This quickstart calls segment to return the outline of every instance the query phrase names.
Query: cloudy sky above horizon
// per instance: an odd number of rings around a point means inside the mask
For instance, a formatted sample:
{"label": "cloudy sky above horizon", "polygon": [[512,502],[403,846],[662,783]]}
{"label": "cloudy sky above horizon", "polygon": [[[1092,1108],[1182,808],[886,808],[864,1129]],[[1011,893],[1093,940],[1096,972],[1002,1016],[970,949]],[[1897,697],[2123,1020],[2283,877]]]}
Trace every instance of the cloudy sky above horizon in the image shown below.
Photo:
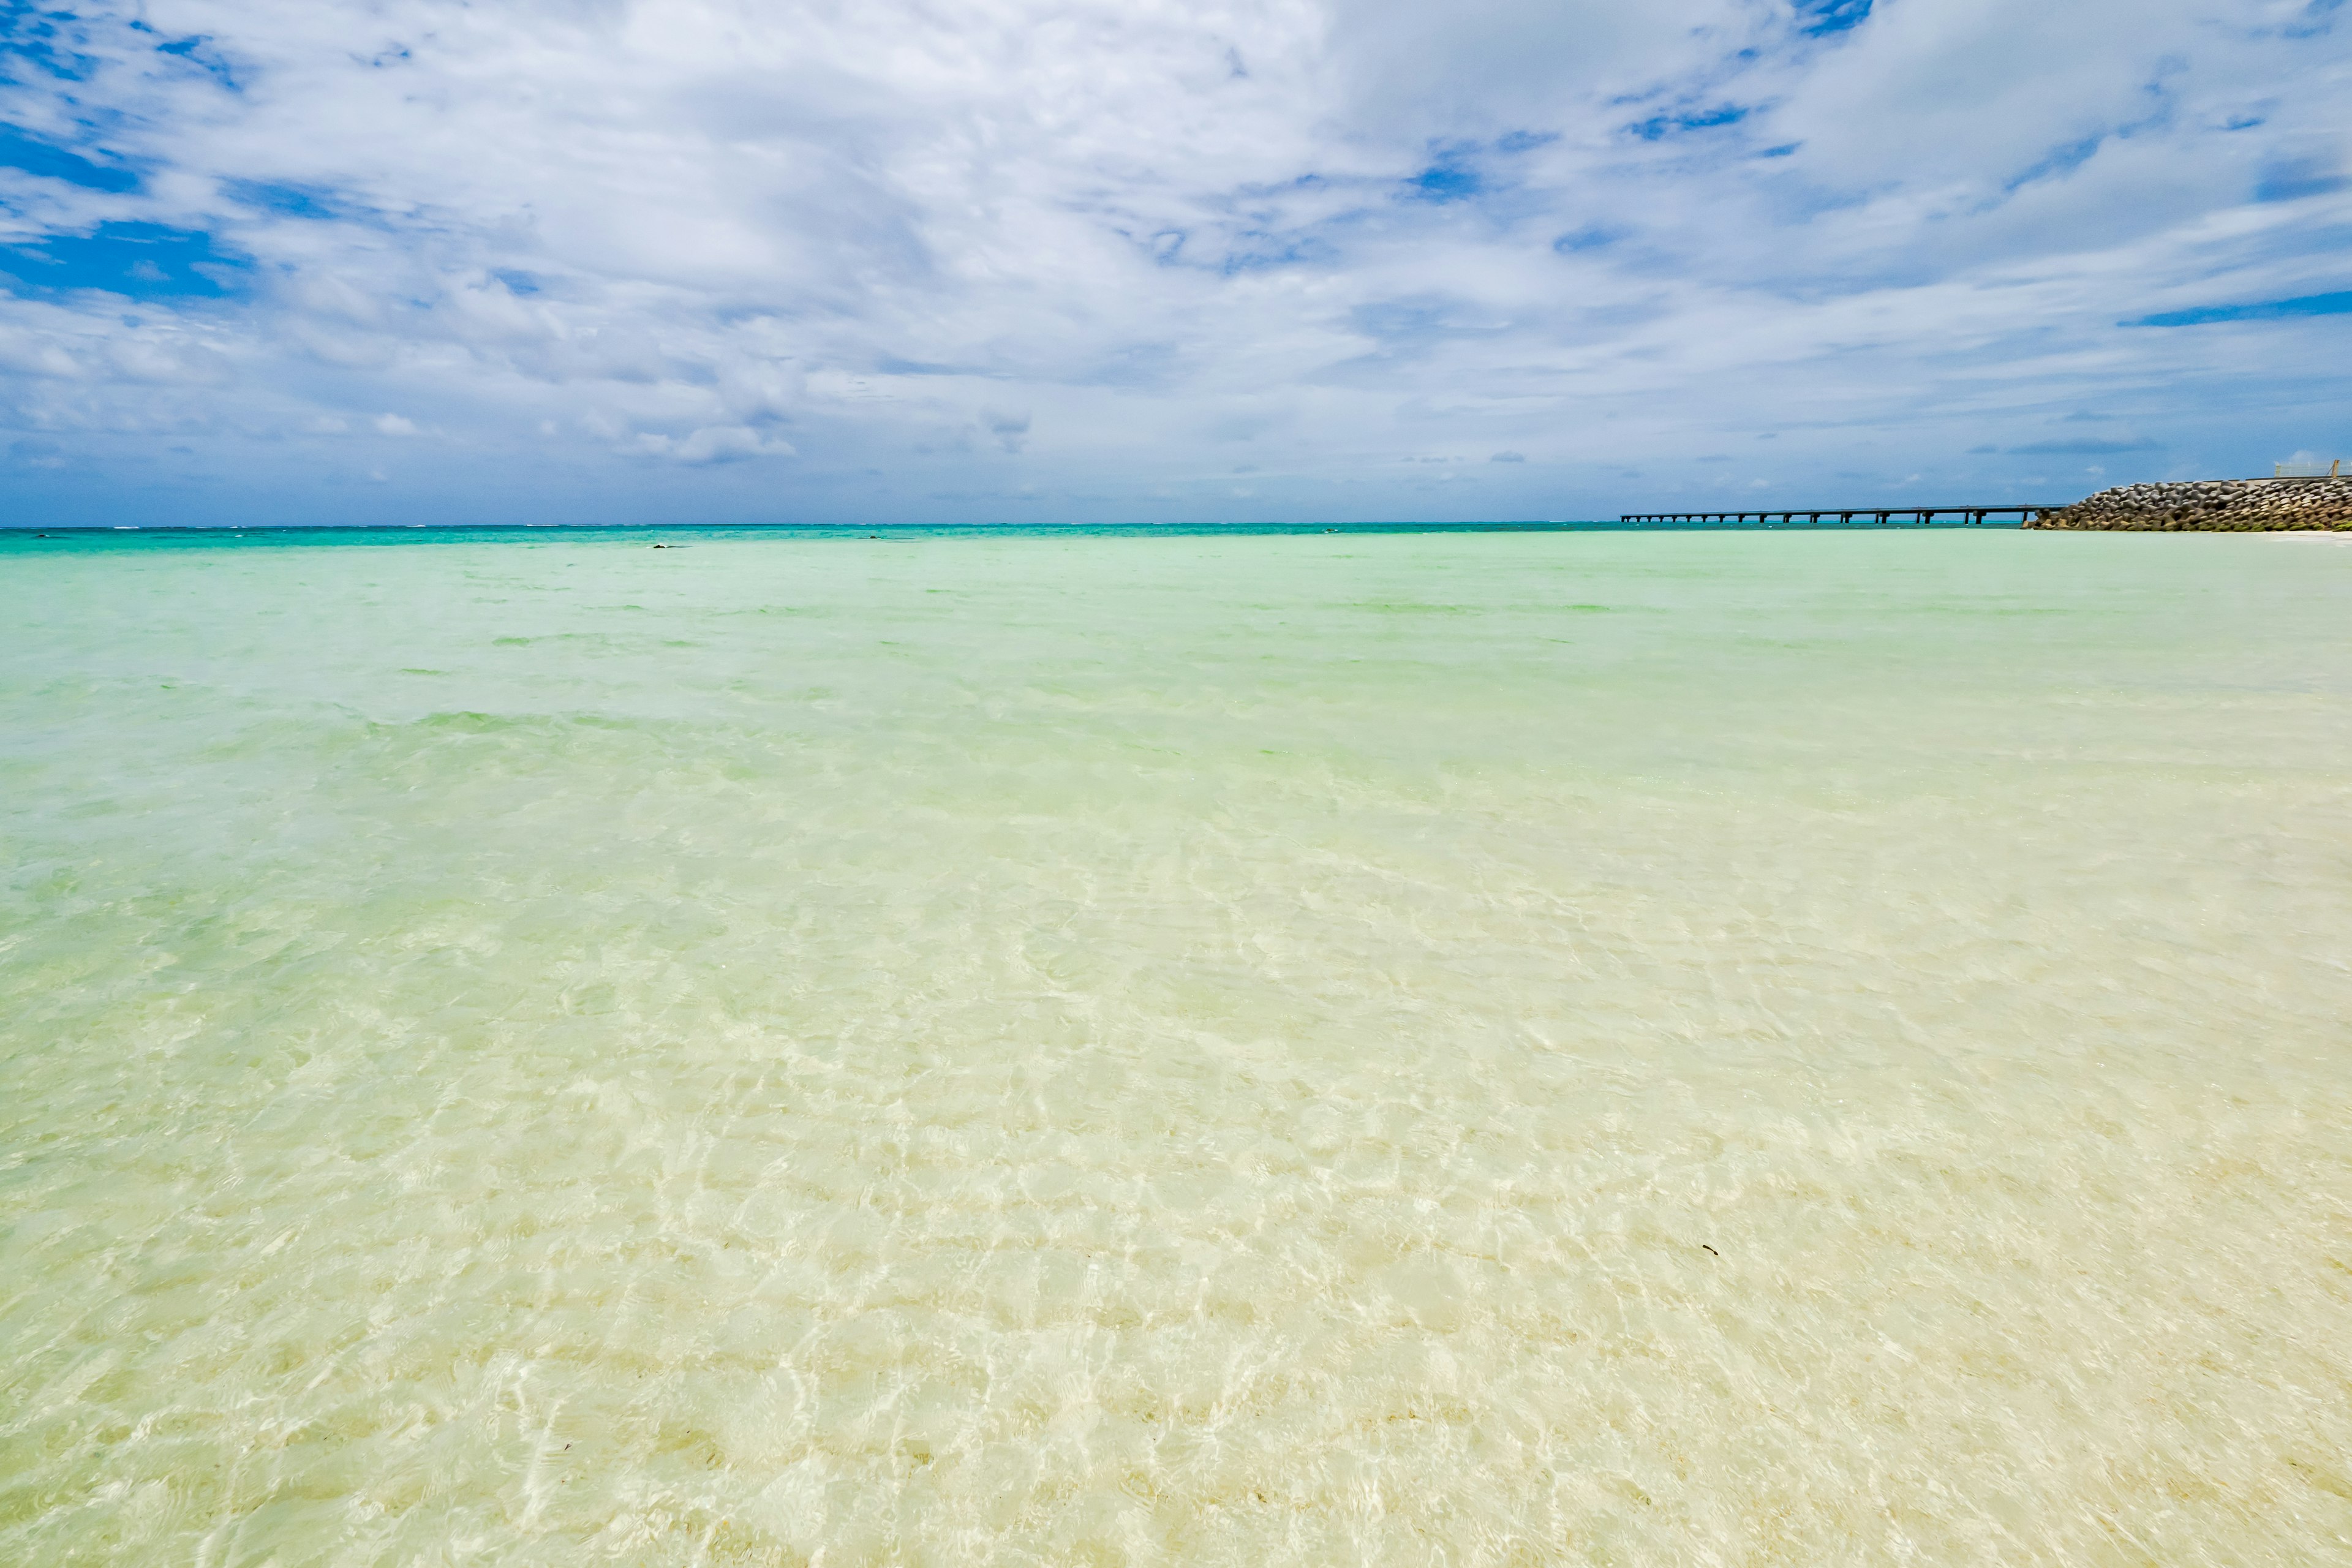
{"label": "cloudy sky above horizon", "polygon": [[1449,8],[1391,0],[869,0],[855,5],[793,0],[178,0],[46,5],[0,0],[0,523],[1330,520],[1589,517],[1674,506],[2066,500],[2123,479],[2267,472],[2273,461],[2352,454],[2352,11],[2339,0],[1479,0]]}

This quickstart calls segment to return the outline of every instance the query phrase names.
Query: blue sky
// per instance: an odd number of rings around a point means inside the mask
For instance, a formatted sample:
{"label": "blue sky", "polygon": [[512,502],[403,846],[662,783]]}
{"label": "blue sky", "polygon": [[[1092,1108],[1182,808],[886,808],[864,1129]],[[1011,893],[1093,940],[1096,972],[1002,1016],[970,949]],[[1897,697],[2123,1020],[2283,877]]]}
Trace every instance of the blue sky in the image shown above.
{"label": "blue sky", "polygon": [[51,5],[0,0],[0,523],[1320,520],[1591,517],[1671,506],[2066,500],[2123,479],[2265,472],[2274,460],[2352,454],[2352,12],[2341,0],[1494,0],[1442,7],[1400,0],[173,0]]}

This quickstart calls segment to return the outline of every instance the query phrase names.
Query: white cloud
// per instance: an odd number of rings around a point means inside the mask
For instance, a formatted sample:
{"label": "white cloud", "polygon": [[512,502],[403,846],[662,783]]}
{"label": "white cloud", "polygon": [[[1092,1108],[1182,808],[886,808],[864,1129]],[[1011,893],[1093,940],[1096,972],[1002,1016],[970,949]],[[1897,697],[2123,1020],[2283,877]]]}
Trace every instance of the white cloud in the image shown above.
{"label": "white cloud", "polygon": [[732,462],[762,456],[793,456],[795,450],[789,443],[741,426],[698,427],[682,437],[642,432],[622,449],[635,455],[666,458],[689,466]]}
{"label": "white cloud", "polygon": [[[142,224],[210,237],[205,253],[137,255],[105,292],[45,286],[0,301],[0,436],[26,431],[101,457],[161,434],[222,442],[272,495],[299,494],[331,422],[462,434],[430,482],[560,486],[626,511],[656,482],[841,516],[984,514],[1022,485],[1097,515],[1412,515],[1424,490],[1360,484],[1404,449],[1494,455],[1454,475],[1466,515],[1543,515],[1637,500],[1620,470],[1776,431],[1774,488],[1833,487],[1870,452],[1885,472],[2014,485],[2009,454],[2063,437],[2063,415],[2095,398],[2152,439],[2147,463],[2264,461],[2281,443],[2327,444],[2347,423],[2347,316],[2167,329],[2118,325],[2151,314],[2339,290],[2352,214],[2351,57],[2340,12],[2278,0],[1893,1],[1849,31],[1818,34],[1778,0],[1494,0],[1441,10],[1400,0],[980,0],[944,11],[900,0],[545,0],[495,8],[426,0],[152,0],[89,7],[79,27],[89,78],[15,89],[9,118],[100,168],[147,170],[140,185],[0,172],[0,245]],[[58,469],[101,509],[106,463]],[[655,481],[644,458],[710,471]],[[1213,480],[1247,455],[1249,495]]]}

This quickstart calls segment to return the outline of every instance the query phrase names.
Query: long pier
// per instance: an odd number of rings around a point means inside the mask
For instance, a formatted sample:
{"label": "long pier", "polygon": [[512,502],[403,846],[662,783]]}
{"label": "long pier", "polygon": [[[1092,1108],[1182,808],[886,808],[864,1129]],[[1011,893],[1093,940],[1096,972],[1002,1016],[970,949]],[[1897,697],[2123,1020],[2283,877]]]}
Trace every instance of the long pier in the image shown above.
{"label": "long pier", "polygon": [[1621,514],[1620,522],[1737,522],[1804,520],[1816,524],[1829,518],[1843,524],[1865,518],[1884,525],[1899,517],[1927,525],[1938,516],[1950,516],[1969,524],[1981,524],[1990,518],[2014,515],[2023,521],[2064,509],[2065,503],[2027,503],[2023,504],[1877,508],[1812,508],[1690,511]]}

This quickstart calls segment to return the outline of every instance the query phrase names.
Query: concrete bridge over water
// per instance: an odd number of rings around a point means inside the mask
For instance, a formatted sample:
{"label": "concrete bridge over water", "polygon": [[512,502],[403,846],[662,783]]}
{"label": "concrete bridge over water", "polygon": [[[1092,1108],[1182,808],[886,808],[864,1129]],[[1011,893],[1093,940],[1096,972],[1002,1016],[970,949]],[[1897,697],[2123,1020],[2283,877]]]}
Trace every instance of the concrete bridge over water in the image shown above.
{"label": "concrete bridge over water", "polygon": [[1864,518],[1882,525],[1902,518],[1925,526],[1942,515],[1966,524],[1982,524],[1990,518],[2016,516],[2020,521],[2063,509],[2068,503],[2024,503],[2021,504],[1874,508],[1809,508],[1758,510],[1675,511],[1621,514],[1621,522],[1684,522],[1802,521],[1816,524],[1830,519],[1844,524]]}

